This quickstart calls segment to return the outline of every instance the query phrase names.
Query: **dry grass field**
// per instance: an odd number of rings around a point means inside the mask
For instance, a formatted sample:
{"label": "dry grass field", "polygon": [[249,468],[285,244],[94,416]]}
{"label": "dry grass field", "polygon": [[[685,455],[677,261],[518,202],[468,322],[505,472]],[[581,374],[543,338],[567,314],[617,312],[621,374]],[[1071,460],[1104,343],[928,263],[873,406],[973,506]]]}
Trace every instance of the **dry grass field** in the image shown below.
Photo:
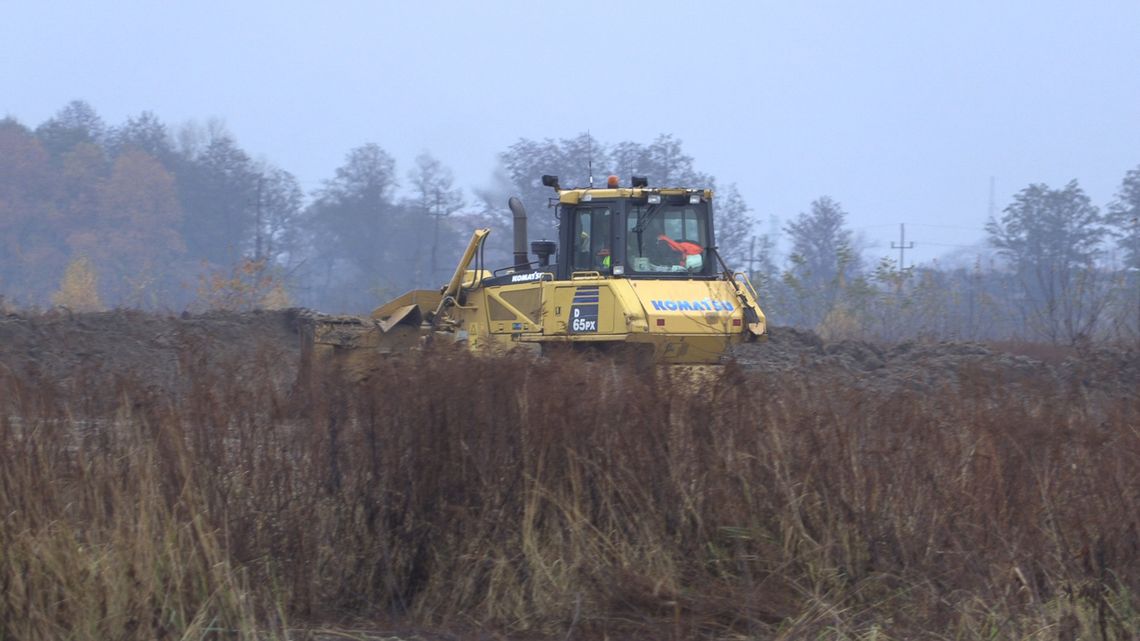
{"label": "dry grass field", "polygon": [[828,344],[790,329],[743,353],[719,374],[698,379],[577,356],[485,359],[445,350],[380,361],[370,379],[357,383],[316,367],[298,368],[301,351],[288,314],[180,319],[117,312],[99,315],[0,319],[0,639],[302,639],[321,625],[432,630],[442,638],[679,639],[1135,639],[1140,633],[1140,363],[1134,349],[1061,354],[1047,362],[986,346]]}

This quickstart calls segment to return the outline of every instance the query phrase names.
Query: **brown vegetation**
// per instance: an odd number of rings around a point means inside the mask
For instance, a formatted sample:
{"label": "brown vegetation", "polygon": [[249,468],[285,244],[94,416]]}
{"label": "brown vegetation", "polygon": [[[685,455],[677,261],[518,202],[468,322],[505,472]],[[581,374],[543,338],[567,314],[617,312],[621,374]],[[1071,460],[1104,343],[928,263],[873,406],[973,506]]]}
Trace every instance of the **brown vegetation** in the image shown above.
{"label": "brown vegetation", "polygon": [[877,347],[818,344],[819,357],[779,372],[730,366],[712,378],[644,371],[582,358],[482,359],[443,351],[387,360],[361,385],[315,369],[281,386],[282,349],[205,349],[193,330],[169,337],[180,386],[157,386],[146,372],[79,370],[66,377],[0,360],[0,639],[262,637],[316,622],[369,620],[569,638],[1131,638],[1140,633],[1140,403],[1133,379],[1111,388],[1095,382],[1123,376],[1100,360],[1070,361],[1063,377],[1044,365],[1007,376],[1002,360],[961,358],[952,376],[917,387],[864,385],[875,374],[840,366],[832,359],[869,360]]}
{"label": "brown vegetation", "polygon": [[289,307],[289,298],[280,273],[264,260],[244,259],[230,269],[209,271],[200,275],[195,306],[217,311],[249,311],[257,309],[279,310]]}

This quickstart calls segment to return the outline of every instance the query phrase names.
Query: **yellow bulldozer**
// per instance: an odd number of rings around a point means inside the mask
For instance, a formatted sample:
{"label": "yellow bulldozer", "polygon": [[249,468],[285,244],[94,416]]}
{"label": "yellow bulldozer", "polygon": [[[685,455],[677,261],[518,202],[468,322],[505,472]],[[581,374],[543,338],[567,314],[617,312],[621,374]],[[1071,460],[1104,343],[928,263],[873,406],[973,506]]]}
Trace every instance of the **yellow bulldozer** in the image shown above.
{"label": "yellow bulldozer", "polygon": [[349,367],[366,369],[376,355],[402,352],[435,340],[457,342],[472,350],[495,353],[521,348],[542,351],[561,346],[585,347],[618,353],[647,362],[671,364],[712,364],[720,361],[733,343],[766,339],[766,320],[747,275],[730,270],[716,251],[711,189],[649,187],[646,177],[633,176],[629,187],[621,187],[617,176],[609,176],[605,188],[561,188],[557,176],[543,176],[541,181],[558,195],[551,199],[557,222],[557,241],[541,240],[527,244],[527,213],[517,197],[508,202],[514,218],[514,264],[490,272],[483,264],[483,247],[490,229],[476,229],[450,280],[439,290],[413,290],[375,309],[369,317],[317,317],[313,337],[317,354],[336,359]]}

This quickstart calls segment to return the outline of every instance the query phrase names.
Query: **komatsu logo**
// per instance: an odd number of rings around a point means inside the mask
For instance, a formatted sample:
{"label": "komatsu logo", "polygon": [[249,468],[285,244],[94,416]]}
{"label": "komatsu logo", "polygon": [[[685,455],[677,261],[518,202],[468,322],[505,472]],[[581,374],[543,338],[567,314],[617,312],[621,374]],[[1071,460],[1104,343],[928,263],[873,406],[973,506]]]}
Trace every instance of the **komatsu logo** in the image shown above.
{"label": "komatsu logo", "polygon": [[532,273],[521,274],[512,276],[511,281],[512,283],[536,281],[542,279],[546,272],[530,272]]}
{"label": "komatsu logo", "polygon": [[651,305],[655,311],[699,311],[732,312],[736,309],[730,301],[724,301],[714,300],[706,298],[702,300],[650,300]]}

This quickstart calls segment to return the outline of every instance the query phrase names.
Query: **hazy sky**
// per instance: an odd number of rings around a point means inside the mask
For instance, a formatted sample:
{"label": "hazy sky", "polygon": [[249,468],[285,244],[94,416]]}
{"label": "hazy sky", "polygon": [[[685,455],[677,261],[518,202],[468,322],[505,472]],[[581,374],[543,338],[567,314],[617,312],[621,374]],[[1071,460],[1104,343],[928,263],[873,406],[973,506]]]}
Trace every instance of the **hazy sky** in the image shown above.
{"label": "hazy sky", "polygon": [[901,221],[917,246],[907,257],[925,261],[980,240],[988,209],[991,176],[995,178],[998,210],[1031,181],[1060,186],[1075,177],[1099,206],[1111,200],[1126,170],[1140,166],[1140,0],[1079,2],[1038,1],[880,2],[667,2],[643,0],[555,3],[484,0],[477,2],[163,2],[128,0],[97,2],[2,2],[0,28],[0,112],[35,127],[76,97],[88,101],[111,126],[148,109],[174,127],[185,121],[220,117],[247,151],[294,172],[308,191],[330,176],[350,148],[375,141],[397,157],[402,178],[419,152],[429,150],[453,169],[460,184],[468,189],[488,183],[498,153],[519,138],[569,137],[589,129],[599,140],[649,142],[660,133],[674,133],[703,170],[738,186],[767,229],[772,214],[785,221],[826,193],[844,205],[852,227],[867,237],[870,257],[889,254]]}

